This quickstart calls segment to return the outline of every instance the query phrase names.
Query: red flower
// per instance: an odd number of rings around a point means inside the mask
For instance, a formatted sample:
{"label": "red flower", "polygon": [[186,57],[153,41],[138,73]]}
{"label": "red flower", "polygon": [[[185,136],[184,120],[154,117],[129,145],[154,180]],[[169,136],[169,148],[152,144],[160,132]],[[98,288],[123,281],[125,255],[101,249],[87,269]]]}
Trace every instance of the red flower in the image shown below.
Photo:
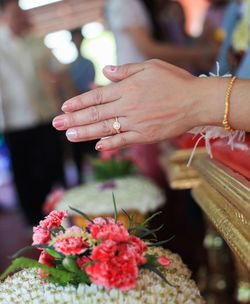
{"label": "red flower", "polygon": [[82,229],[76,226],[73,226],[65,231],[64,233],[62,232],[59,233],[55,240],[54,248],[59,252],[65,255],[76,255],[84,253],[88,248],[89,247],[87,242],[85,241]]}
{"label": "red flower", "polygon": [[82,270],[85,268],[86,264],[92,261],[89,257],[85,256],[81,256],[83,257],[78,257],[77,260],[77,264],[81,271]]}
{"label": "red flower", "polygon": [[161,266],[165,266],[166,267],[171,265],[172,261],[166,257],[164,256],[159,256],[158,258],[158,262]]}
{"label": "red flower", "polygon": [[107,240],[102,243],[94,248],[92,253],[91,258],[94,260],[102,261],[103,262],[111,260],[116,254],[116,253],[118,250],[118,243],[112,240]]}
{"label": "red flower", "polygon": [[[138,274],[138,269],[136,261],[127,249],[127,243],[117,244],[115,246],[113,241],[105,241],[105,242],[97,247],[99,247],[105,243],[104,247],[102,253],[100,249],[94,253],[92,255],[101,259],[94,264],[86,267],[86,271],[89,276],[91,281],[99,286],[103,286],[109,289],[114,288],[118,288],[123,291],[125,291],[135,287]],[[111,252],[107,251],[111,247]]]}
{"label": "red flower", "polygon": [[33,238],[32,236],[33,241],[32,245],[36,245],[47,244],[50,240],[50,234],[49,230],[45,229],[46,228],[42,228],[39,226],[35,227],[33,227]]}
{"label": "red flower", "polygon": [[138,265],[142,265],[146,263],[146,259],[143,255],[143,254],[147,249],[147,245],[142,240],[137,237],[133,235],[130,235],[128,242],[128,250],[132,253],[135,258]]}
{"label": "red flower", "polygon": [[104,218],[95,218],[94,220],[94,224],[90,224],[88,227],[90,231],[92,237],[97,240],[104,240],[102,241],[109,240],[113,240],[118,242],[122,242],[126,241],[129,237],[129,233],[128,232],[121,223],[115,223],[114,219],[110,218],[106,218],[106,222]]}
{"label": "red flower", "polygon": [[66,212],[61,210],[57,211],[53,210],[55,211],[50,212],[50,213],[44,220],[40,221],[39,226],[43,227],[41,228],[53,229],[58,228],[61,224],[62,220],[67,216],[67,213]]}
{"label": "red flower", "polygon": [[46,215],[47,214],[54,210],[56,205],[62,197],[64,193],[64,190],[62,189],[57,189],[49,195],[45,202],[43,206],[43,211]]}
{"label": "red flower", "polygon": [[86,273],[90,276],[90,280],[100,286],[104,286],[109,289],[112,288],[118,288],[125,291],[131,288],[135,287],[137,276],[138,278],[138,265],[144,264],[146,263],[146,259],[143,255],[147,248],[146,244],[135,236],[129,236],[128,240],[124,242],[117,242],[109,239],[104,241],[99,245],[95,247],[90,258],[96,263],[92,265],[86,267]]}
{"label": "red flower", "polygon": [[[40,263],[49,267],[53,267],[55,266],[55,262],[53,257],[48,254],[47,252],[43,251],[42,251],[39,258],[39,263]],[[47,277],[48,275],[45,270],[39,269],[39,275],[42,277]]]}

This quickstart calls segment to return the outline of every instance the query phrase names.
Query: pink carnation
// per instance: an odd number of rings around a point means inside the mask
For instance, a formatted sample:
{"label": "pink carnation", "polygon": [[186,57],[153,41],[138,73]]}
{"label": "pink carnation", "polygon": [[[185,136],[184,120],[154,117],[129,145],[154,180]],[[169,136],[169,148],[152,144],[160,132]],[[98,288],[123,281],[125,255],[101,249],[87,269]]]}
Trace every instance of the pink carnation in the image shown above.
{"label": "pink carnation", "polygon": [[32,245],[47,244],[50,240],[50,231],[48,230],[58,228],[61,224],[62,220],[68,215],[65,211],[52,211],[44,220],[40,221],[39,225],[34,227],[33,228],[33,241]]}
{"label": "pink carnation", "polygon": [[159,256],[158,258],[158,262],[161,266],[165,266],[166,267],[171,265],[172,261],[166,257],[164,256]]}
{"label": "pink carnation", "polygon": [[84,270],[84,269],[87,264],[88,263],[92,261],[89,257],[85,256],[84,256],[77,258],[77,264],[80,269],[80,270]]}
{"label": "pink carnation", "polygon": [[62,189],[57,189],[49,195],[45,202],[43,206],[43,212],[46,214],[54,210],[56,205],[62,197],[64,193],[64,190]]}
{"label": "pink carnation", "polygon": [[[97,260],[103,262],[105,262],[111,260],[116,254],[118,250],[118,243],[112,240],[107,240],[102,243],[94,248],[92,253],[91,257],[93,260]],[[121,245],[120,248],[121,250]],[[127,250],[127,247],[126,248]]]}
{"label": "pink carnation", "polygon": [[[55,266],[55,262],[53,257],[48,254],[47,252],[43,251],[42,251],[39,258],[39,263],[40,263],[49,267],[53,267]],[[45,270],[39,269],[39,275],[42,277],[47,277],[48,275]]]}
{"label": "pink carnation", "polygon": [[94,224],[90,224],[88,228],[89,228],[92,237],[97,240],[104,240],[102,241],[109,240],[113,240],[119,242],[123,242],[127,240],[129,236],[128,232],[121,223],[115,223],[114,219],[110,218],[105,219],[99,217],[94,219]]}
{"label": "pink carnation", "polygon": [[104,286],[109,289],[112,288],[118,288],[122,290],[127,290],[131,288],[135,287],[137,276],[138,278],[138,265],[146,264],[146,259],[143,255],[147,248],[146,244],[135,236],[130,236],[126,242],[117,242],[113,240],[105,240],[99,245],[95,247],[90,258],[96,263],[92,265],[86,267],[86,272],[90,277],[91,281],[95,283],[100,286]]}
{"label": "pink carnation", "polygon": [[59,252],[65,255],[76,255],[84,253],[88,248],[88,244],[84,239],[83,234],[82,236],[83,230],[76,226],[73,226],[65,231],[64,233],[62,232],[59,233],[55,243],[54,248]]}
{"label": "pink carnation", "polygon": [[67,216],[67,213],[66,212],[61,210],[57,211],[53,210],[55,211],[50,212],[50,213],[44,220],[40,221],[39,225],[43,228],[52,229],[58,228],[61,224],[62,220]]}
{"label": "pink carnation", "polygon": [[39,226],[35,227],[33,227],[33,238],[32,236],[33,241],[32,245],[36,245],[47,244],[50,240],[50,232],[46,229],[42,228]]}
{"label": "pink carnation", "polygon": [[142,265],[146,263],[146,259],[143,255],[146,250],[147,250],[147,246],[144,241],[133,235],[130,235],[128,242],[128,249],[130,252],[134,257],[135,258],[138,265]]}
{"label": "pink carnation", "polygon": [[[138,274],[138,268],[135,260],[129,252],[125,243],[119,244],[114,245],[114,241],[106,241],[98,247],[102,246],[103,251],[99,250],[100,251],[93,252],[93,256],[98,257],[104,261],[96,261],[94,265],[87,266],[86,271],[89,276],[91,281],[99,286],[103,286],[109,289],[114,288],[118,288],[123,291],[125,291],[135,287]],[[107,251],[110,247],[111,252]],[[105,243],[104,247],[102,245]]]}

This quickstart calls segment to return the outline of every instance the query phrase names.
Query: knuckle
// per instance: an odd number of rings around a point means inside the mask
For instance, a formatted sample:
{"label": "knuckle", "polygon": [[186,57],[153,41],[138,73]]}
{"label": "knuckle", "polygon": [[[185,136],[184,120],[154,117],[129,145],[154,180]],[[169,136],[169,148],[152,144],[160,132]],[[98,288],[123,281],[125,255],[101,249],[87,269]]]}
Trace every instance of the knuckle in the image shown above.
{"label": "knuckle", "polygon": [[122,65],[121,71],[120,71],[123,76],[125,76],[129,75],[129,66],[128,65],[124,65],[123,67]]}
{"label": "knuckle", "polygon": [[96,88],[94,91],[94,101],[96,105],[102,104],[103,102],[103,92],[101,88]]}
{"label": "knuckle", "polygon": [[109,121],[104,120],[106,121],[102,121],[101,124],[101,128],[103,133],[106,134],[111,134],[115,133],[112,131],[114,131],[113,129],[108,122]]}
{"label": "knuckle", "polygon": [[126,138],[124,134],[121,134],[119,141],[119,143],[121,146],[125,146],[127,143],[127,142]]}
{"label": "knuckle", "polygon": [[80,136],[83,140],[85,137],[85,139],[90,137],[90,130],[88,126],[83,127],[85,128],[81,128],[81,132]]}
{"label": "knuckle", "polygon": [[161,64],[161,60],[157,59],[151,59],[149,61],[148,59],[145,63],[145,67],[147,68],[150,68],[154,66],[157,66]]}
{"label": "knuckle", "polygon": [[92,106],[90,109],[90,116],[91,122],[94,122],[92,123],[99,121],[99,112],[96,106]]}
{"label": "knuckle", "polygon": [[75,121],[75,115],[73,114],[69,114],[65,117],[67,117],[66,120],[66,126],[68,127],[76,125],[75,124],[76,119]]}

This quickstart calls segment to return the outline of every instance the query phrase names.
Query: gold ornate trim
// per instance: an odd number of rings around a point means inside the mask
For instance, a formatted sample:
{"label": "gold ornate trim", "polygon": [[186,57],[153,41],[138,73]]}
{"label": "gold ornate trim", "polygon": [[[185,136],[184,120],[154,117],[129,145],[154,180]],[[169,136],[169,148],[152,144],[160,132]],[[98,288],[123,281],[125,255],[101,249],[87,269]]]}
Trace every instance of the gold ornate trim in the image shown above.
{"label": "gold ornate trim", "polygon": [[[200,182],[200,178],[196,170],[192,166],[188,167],[187,166],[188,161],[190,156],[192,152],[192,149],[179,149],[181,150],[172,149],[171,151],[161,158],[160,162],[169,182],[171,189],[189,189],[197,186]],[[203,148],[197,148],[194,159],[202,155],[206,154],[205,149]]]}
{"label": "gold ornate trim", "polygon": [[202,181],[198,187],[193,189],[192,194],[197,202],[236,255],[250,271],[250,183],[240,175],[236,173],[215,161],[210,160],[207,158],[203,157],[195,161],[194,166],[202,177]]}

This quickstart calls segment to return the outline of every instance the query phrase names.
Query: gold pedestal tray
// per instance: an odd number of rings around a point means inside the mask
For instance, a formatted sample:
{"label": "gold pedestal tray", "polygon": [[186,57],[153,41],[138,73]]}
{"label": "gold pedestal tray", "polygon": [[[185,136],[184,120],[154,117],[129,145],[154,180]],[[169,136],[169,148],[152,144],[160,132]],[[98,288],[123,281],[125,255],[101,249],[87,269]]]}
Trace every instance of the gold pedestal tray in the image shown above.
{"label": "gold pedestal tray", "polygon": [[[171,188],[180,190],[189,189],[197,186],[200,182],[200,178],[196,170],[193,166],[187,167],[187,164],[193,149],[179,149],[173,148],[175,149],[170,149],[170,151],[160,159],[161,164],[169,182]],[[201,156],[206,154],[205,148],[196,148],[195,155],[193,161]]]}

